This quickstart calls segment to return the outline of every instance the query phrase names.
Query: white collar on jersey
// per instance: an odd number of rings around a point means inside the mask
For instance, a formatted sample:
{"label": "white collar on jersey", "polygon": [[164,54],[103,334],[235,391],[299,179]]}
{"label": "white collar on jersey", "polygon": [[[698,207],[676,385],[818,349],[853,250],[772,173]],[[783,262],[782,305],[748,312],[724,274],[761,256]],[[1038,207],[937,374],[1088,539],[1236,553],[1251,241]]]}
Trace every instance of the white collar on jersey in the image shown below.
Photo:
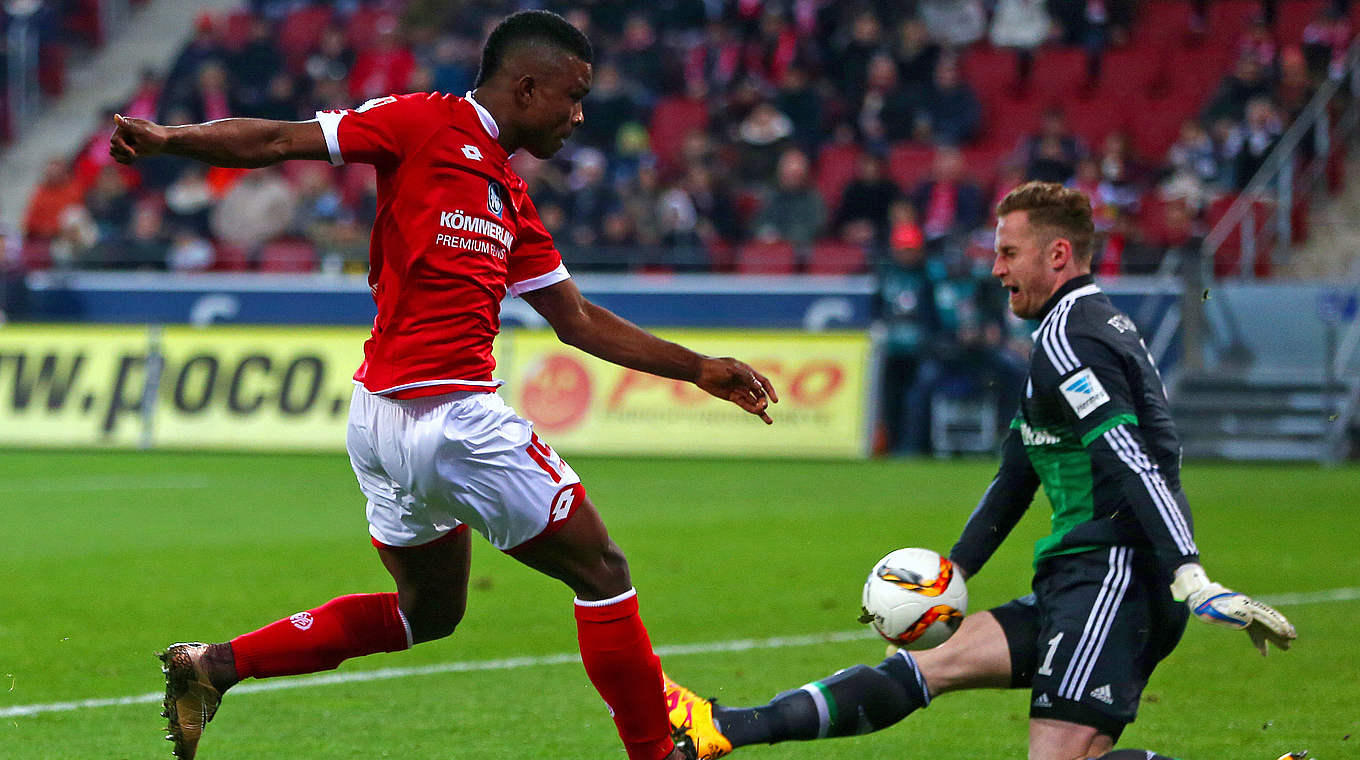
{"label": "white collar on jersey", "polygon": [[499,138],[499,127],[492,115],[479,103],[474,99],[472,91],[465,92],[465,98],[474,108],[484,128],[493,140]]}
{"label": "white collar on jersey", "polygon": [[1073,290],[1066,294],[1058,301],[1041,322],[1040,327],[1032,332],[1032,338],[1037,340],[1040,334],[1049,324],[1051,319],[1060,311],[1063,304],[1073,302],[1080,298],[1102,292],[1096,284],[1089,284]]}

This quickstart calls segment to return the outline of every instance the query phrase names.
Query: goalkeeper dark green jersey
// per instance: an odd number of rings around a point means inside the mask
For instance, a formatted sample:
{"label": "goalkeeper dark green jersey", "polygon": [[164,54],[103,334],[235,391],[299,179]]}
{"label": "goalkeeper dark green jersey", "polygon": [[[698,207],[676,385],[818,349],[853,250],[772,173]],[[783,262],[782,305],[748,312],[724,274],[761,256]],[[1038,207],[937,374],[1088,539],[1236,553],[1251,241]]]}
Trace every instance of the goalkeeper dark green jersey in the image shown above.
{"label": "goalkeeper dark green jersey", "polygon": [[1050,557],[1117,545],[1155,551],[1160,565],[1170,569],[1198,559],[1189,507],[1180,484],[1180,448],[1160,376],[1133,322],[1113,305],[1088,274],[1065,283],[1044,306],[1034,342],[1024,396],[1004,445],[1001,467],[968,522],[950,557],[969,575],[979,570],[1017,523],[1041,484],[1052,505],[1051,532],[1035,544],[1035,564]]}

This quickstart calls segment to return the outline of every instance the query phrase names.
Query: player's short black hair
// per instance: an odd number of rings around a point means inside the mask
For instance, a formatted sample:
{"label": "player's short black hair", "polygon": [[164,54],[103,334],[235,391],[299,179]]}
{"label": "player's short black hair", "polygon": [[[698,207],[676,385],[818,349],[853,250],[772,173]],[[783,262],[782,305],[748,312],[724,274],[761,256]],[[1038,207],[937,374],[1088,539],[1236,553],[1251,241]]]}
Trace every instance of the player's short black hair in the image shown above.
{"label": "player's short black hair", "polygon": [[592,63],[593,53],[589,40],[582,32],[561,16],[553,12],[541,10],[527,10],[512,14],[499,23],[490,34],[484,47],[479,71],[475,81],[474,88],[482,85],[499,70],[508,52],[518,45],[538,43],[548,44],[574,56],[586,63]]}

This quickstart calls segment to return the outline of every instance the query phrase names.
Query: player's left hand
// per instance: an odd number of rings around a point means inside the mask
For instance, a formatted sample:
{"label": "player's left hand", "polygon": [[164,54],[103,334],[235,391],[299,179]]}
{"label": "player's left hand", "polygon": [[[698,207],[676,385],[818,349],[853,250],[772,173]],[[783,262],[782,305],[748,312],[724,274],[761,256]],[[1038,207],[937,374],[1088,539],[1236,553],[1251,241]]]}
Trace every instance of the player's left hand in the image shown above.
{"label": "player's left hand", "polygon": [[698,378],[694,381],[696,385],[713,396],[732,402],[746,411],[759,417],[767,424],[772,424],[772,420],[766,411],[769,404],[778,402],[778,395],[770,381],[745,363],[730,357],[715,358],[709,357],[702,361]]}
{"label": "player's left hand", "polygon": [[1210,581],[1200,565],[1191,563],[1178,569],[1171,587],[1174,600],[1186,602],[1193,614],[1202,621],[1237,629],[1245,629],[1254,645],[1264,657],[1268,652],[1267,641],[1286,651],[1297,637],[1296,629],[1283,615],[1270,606]]}

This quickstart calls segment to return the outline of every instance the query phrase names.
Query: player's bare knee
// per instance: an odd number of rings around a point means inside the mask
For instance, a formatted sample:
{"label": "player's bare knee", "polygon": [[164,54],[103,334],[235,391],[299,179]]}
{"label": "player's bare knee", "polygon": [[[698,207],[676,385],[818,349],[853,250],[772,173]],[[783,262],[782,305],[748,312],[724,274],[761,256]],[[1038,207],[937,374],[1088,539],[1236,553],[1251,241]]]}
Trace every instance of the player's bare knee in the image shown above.
{"label": "player's bare knee", "polygon": [[597,600],[610,598],[626,592],[632,587],[630,574],[627,560],[620,548],[613,541],[608,541],[582,572],[573,587],[579,597],[583,599]]}

